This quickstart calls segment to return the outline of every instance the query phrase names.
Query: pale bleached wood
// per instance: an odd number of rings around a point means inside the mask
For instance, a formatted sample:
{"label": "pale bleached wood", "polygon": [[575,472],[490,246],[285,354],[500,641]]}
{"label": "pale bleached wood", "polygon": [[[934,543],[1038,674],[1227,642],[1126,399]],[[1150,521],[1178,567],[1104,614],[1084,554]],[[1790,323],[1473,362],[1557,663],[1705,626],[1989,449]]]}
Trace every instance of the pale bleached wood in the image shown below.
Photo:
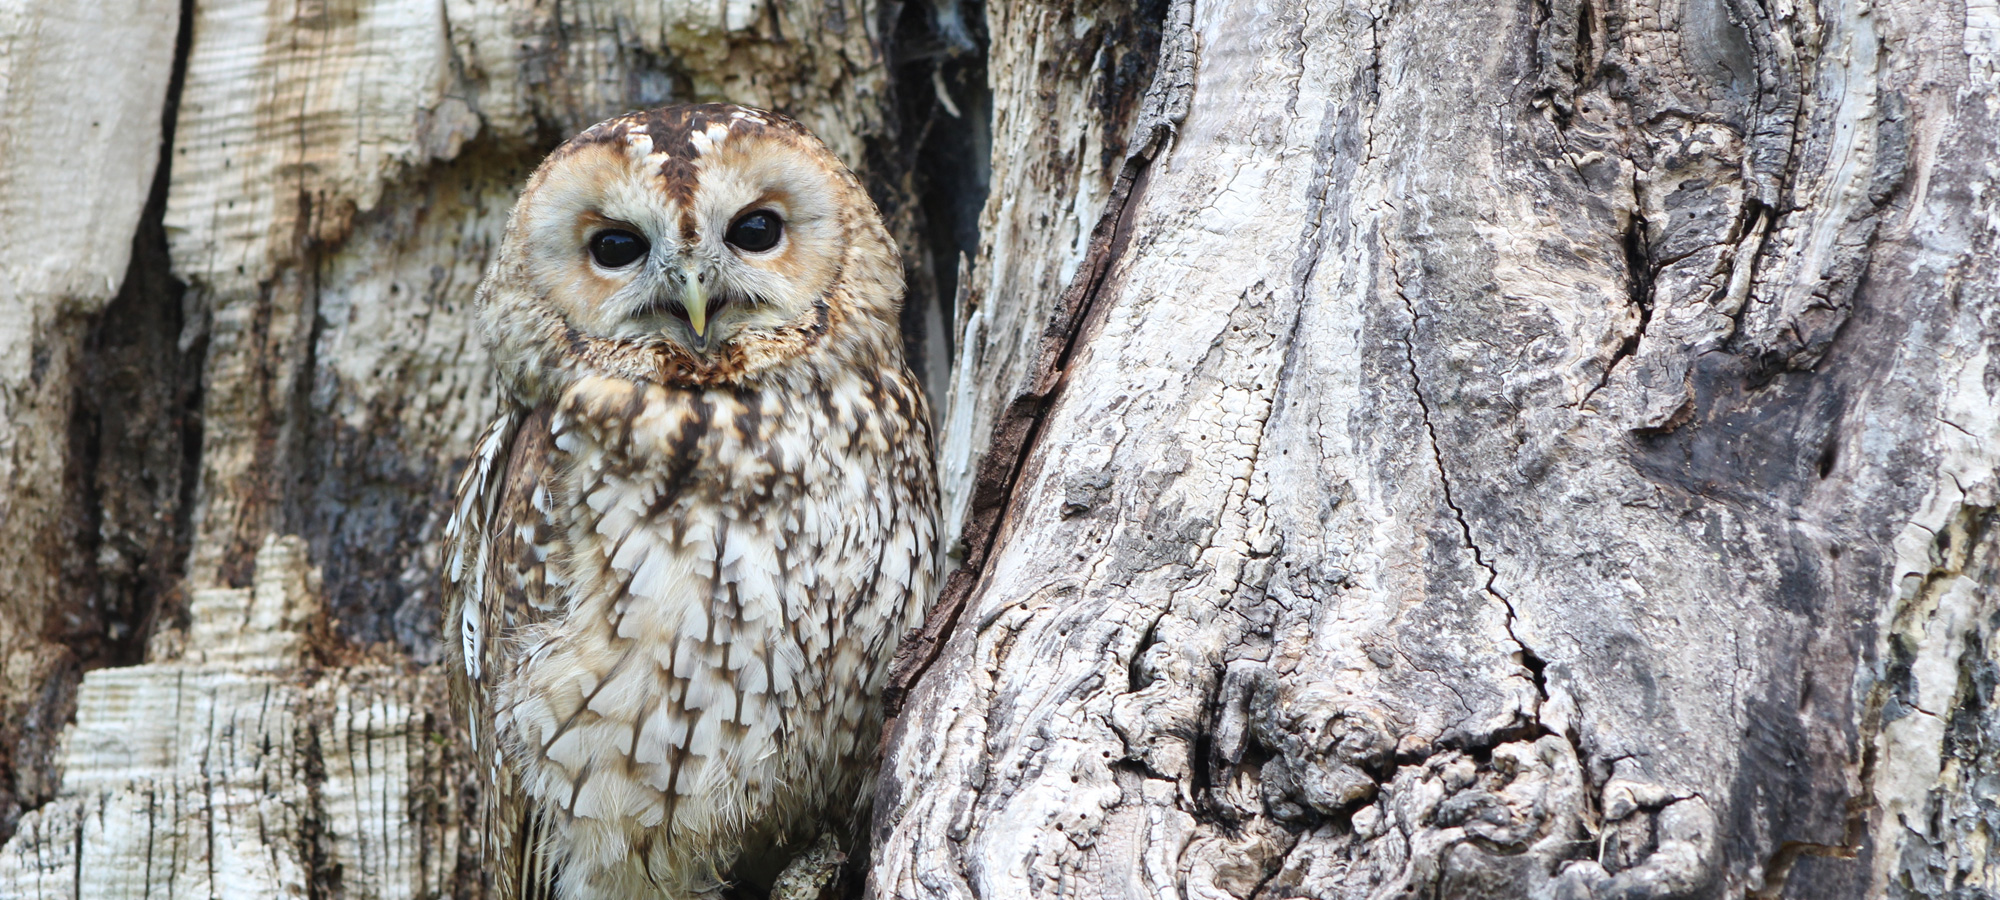
{"label": "pale bleached wood", "polygon": [[1160,23],[1139,20],[1118,4],[996,4],[987,11],[990,32],[989,82],[995,94],[989,197],[980,219],[982,252],[961,282],[954,316],[957,348],[947,394],[933,399],[944,411],[938,462],[950,546],[955,544],[971,508],[980,466],[1009,400],[1029,390],[1045,326],[1063,290],[1084,263],[1092,228],[1103,212],[1124,158],[1140,84],[1123,84],[1149,69]]}
{"label": "pale bleached wood", "polygon": [[457,810],[442,793],[451,730],[437,719],[443,677],[387,665],[302,672],[321,604],[303,540],[291,537],[268,541],[257,557],[254,587],[202,590],[192,603],[193,621],[177,662],[102,669],[87,674],[78,693],[76,721],[65,736],[60,797],[24,817],[19,832],[0,854],[0,897],[308,897],[321,890],[355,898],[438,897],[451,889],[457,865]]}

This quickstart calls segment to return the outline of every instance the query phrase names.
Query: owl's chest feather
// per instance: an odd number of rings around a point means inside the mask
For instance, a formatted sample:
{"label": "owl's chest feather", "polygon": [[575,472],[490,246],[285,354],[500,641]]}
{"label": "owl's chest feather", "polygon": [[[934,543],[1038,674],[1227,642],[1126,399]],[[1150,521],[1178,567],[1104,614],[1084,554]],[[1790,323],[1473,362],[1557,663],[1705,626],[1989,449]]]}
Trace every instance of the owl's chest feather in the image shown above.
{"label": "owl's chest feather", "polygon": [[781,781],[811,790],[791,769],[859,751],[895,638],[916,623],[935,568],[935,503],[920,410],[903,388],[852,377],[781,391],[679,391],[607,378],[574,385],[550,419],[553,452],[546,506],[558,542],[546,562],[562,608],[549,621],[521,631],[522,663],[502,691],[509,742],[531,752],[530,788],[579,816],[649,820],[659,808],[644,797],[710,796],[731,782],[754,798]]}
{"label": "owl's chest feather", "polygon": [[556,519],[570,546],[563,562],[572,583],[570,616],[607,611],[619,637],[644,637],[621,623],[635,611],[670,615],[677,601],[694,601],[706,610],[680,610],[681,622],[662,622],[680,636],[714,632],[724,642],[743,626],[790,626],[807,645],[857,610],[847,608],[882,586],[872,573],[902,549],[893,545],[896,520],[924,512],[907,497],[899,497],[896,482],[909,475],[913,454],[927,454],[926,442],[913,439],[913,424],[875,384],[853,376],[800,389],[678,391],[609,380],[582,382],[573,389],[552,423],[557,462]]}

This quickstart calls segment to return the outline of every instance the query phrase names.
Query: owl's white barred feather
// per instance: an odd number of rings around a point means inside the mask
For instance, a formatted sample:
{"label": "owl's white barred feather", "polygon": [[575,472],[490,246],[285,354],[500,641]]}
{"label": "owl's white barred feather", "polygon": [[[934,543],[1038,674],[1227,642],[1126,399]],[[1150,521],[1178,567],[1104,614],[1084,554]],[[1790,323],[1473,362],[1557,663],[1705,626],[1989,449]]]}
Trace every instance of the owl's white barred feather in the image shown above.
{"label": "owl's white barred feather", "polygon": [[[917,624],[938,575],[937,501],[927,412],[902,356],[896,321],[901,263],[855,178],[795,123],[768,113],[708,105],[640,113],[597,126],[558,150],[530,180],[481,295],[481,312],[511,406],[478,445],[447,532],[447,623],[469,729],[492,782],[482,802],[497,893],[579,899],[709,896],[742,858],[858,825],[880,726],[879,698],[896,638]],[[759,212],[784,223],[781,243],[748,250],[733,243],[736,223]],[[649,246],[636,260],[591,249],[608,229]]]}

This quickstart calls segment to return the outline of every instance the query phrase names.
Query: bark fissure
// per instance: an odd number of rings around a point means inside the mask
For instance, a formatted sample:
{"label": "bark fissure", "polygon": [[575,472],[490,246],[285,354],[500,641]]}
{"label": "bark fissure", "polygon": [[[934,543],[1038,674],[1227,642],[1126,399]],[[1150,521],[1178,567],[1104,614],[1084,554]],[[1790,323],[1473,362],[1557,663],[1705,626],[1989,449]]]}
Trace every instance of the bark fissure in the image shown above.
{"label": "bark fissure", "polygon": [[[172,273],[163,226],[171,173],[176,120],[191,47],[194,0],[181,0],[172,61],[164,99],[157,168],[134,240],[134,250],[121,292],[96,325],[86,353],[109,355],[106,343],[142,329],[160,329],[159,342],[145,347],[154,358],[126,361],[87,357],[84,366],[89,375],[79,388],[78,419],[124,417],[157,426],[180,439],[168,441],[180,456],[157,461],[179,476],[156,488],[156,496],[125,499],[142,509],[125,513],[169,522],[169,533],[153,539],[166,545],[141,548],[150,555],[134,578],[121,586],[130,596],[134,627],[121,648],[110,652],[80,653],[87,665],[129,665],[143,659],[145,643],[163,602],[174,596],[183,569],[196,486],[191,476],[199,463],[188,451],[189,442],[199,442],[200,346],[184,346],[182,330],[184,288]],[[147,472],[107,472],[109,466],[144,466],[154,460],[135,461],[106,453],[108,423],[92,423],[89,447],[74,463],[85,474],[83,501],[88,505],[89,541],[103,539],[106,493],[135,490]],[[137,370],[139,384],[105,384],[127,373],[109,370],[120,363]],[[167,388],[166,398],[145,396],[146,389]],[[119,522],[120,531],[140,531],[134,523]]]}
{"label": "bark fissure", "polygon": [[1044,338],[1043,355],[1046,362],[1036,368],[1035,390],[1016,396],[994,428],[994,440],[981,462],[978,485],[963,533],[967,554],[960,567],[949,576],[922,629],[899,644],[884,702],[890,718],[896,717],[907,694],[934,661],[955,628],[960,612],[976,587],[1003,524],[1022,470],[1032,455],[1046,412],[1061,384],[1062,369],[1096,297],[1096,291],[1109,264],[1109,247],[1117,231],[1113,212],[1122,217],[1141,167],[1128,164],[1100,225],[1104,240],[1102,250],[1095,236],[1077,297],[1069,303],[1059,302],[1058,322]]}
{"label": "bark fissure", "polygon": [[1749,896],[1758,900],[1771,900],[1782,897],[1793,868],[1802,856],[1816,856],[1852,860],[1858,857],[1858,846],[1831,845],[1797,841],[1784,841],[1778,846],[1764,864],[1764,881],[1749,892]]}
{"label": "bark fissure", "polygon": [[[1425,397],[1422,378],[1415,347],[1420,314],[1404,289],[1397,269],[1399,261],[1388,240],[1381,241],[1391,283],[1400,301],[1410,317],[1410,329],[1403,342],[1405,357],[1412,382],[1411,394],[1419,409],[1421,423],[1430,452],[1429,456],[1437,473],[1443,503],[1451,513],[1473,562],[1485,574],[1481,590],[1501,604],[1505,612],[1505,629],[1520,655],[1520,664],[1529,674],[1541,703],[1549,699],[1541,659],[1516,632],[1518,617],[1514,604],[1495,587],[1499,573],[1475,540],[1467,516],[1454,498],[1451,480],[1434,423],[1431,401]],[[1534,736],[1551,733],[1537,718],[1533,723]]]}
{"label": "bark fissure", "polygon": [[1623,238],[1622,248],[1627,268],[1629,299],[1639,315],[1633,329],[1622,339],[1597,381],[1578,403],[1578,407],[1585,407],[1596,394],[1609,384],[1619,365],[1639,353],[1655,308],[1654,285],[1660,267],[1669,263],[1655,262],[1645,234],[1647,223],[1643,217],[1635,213]]}
{"label": "bark fissure", "polygon": [[82,900],[82,864],[84,857],[83,849],[84,843],[84,834],[83,829],[77,829],[74,841],[74,850],[75,858],[73,862],[71,875],[75,880],[75,889],[72,895],[72,900]]}

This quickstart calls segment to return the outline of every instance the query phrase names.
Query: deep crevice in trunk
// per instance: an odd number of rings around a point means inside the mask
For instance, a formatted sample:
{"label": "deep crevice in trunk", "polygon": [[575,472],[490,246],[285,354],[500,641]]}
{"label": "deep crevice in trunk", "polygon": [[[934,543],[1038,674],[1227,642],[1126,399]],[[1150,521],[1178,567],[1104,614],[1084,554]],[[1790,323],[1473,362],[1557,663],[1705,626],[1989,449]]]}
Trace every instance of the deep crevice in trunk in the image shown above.
{"label": "deep crevice in trunk", "polygon": [[984,3],[977,0],[918,1],[884,6],[884,61],[891,74],[890,128],[869,141],[866,160],[849,161],[869,174],[870,190],[889,222],[906,221],[910,230],[904,261],[908,288],[902,315],[906,358],[928,391],[934,421],[943,414],[940,390],[952,369],[959,325],[955,320],[960,270],[978,256],[979,218],[989,189],[992,98],[987,83],[987,35]]}

